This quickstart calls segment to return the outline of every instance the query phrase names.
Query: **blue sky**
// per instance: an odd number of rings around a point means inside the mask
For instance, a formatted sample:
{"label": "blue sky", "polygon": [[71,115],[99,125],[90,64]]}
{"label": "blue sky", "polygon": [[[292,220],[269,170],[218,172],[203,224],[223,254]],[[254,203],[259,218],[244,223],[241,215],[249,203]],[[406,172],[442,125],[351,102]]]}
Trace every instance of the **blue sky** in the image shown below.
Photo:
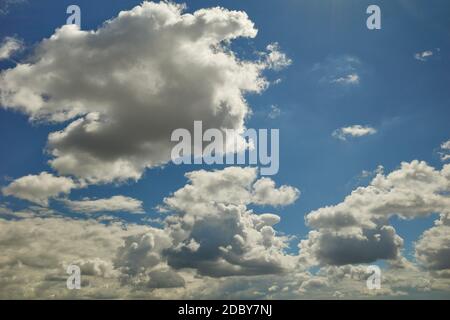
{"label": "blue sky", "polygon": [[[248,128],[280,128],[280,172],[271,178],[279,185],[290,185],[301,190],[300,198],[294,203],[278,211],[282,221],[277,225],[277,231],[304,239],[311,229],[303,221],[309,212],[326,206],[338,204],[358,186],[366,186],[374,176],[361,178],[362,171],[373,171],[382,164],[385,174],[398,169],[403,161],[423,160],[439,171],[443,165],[439,153],[441,144],[449,139],[450,95],[448,88],[450,81],[450,21],[448,16],[450,5],[446,0],[417,1],[305,0],[259,1],[187,1],[187,12],[214,6],[246,12],[259,32],[254,39],[236,39],[230,47],[241,57],[255,57],[255,51],[262,51],[270,43],[276,42],[293,63],[282,72],[266,71],[265,76],[271,81],[282,80],[260,94],[250,94],[245,97],[254,114],[245,122]],[[5,187],[14,179],[30,174],[38,174],[43,171],[53,172],[47,162],[51,158],[45,151],[48,133],[65,128],[68,123],[50,124],[31,124],[25,114],[0,107],[0,184]],[[94,185],[70,192],[70,199],[107,198],[118,194],[142,200],[147,215],[153,218],[162,216],[154,209],[163,199],[186,184],[185,172],[203,169],[208,170],[225,167],[168,165],[147,170],[139,181],[120,184]],[[0,38],[11,36],[22,39],[27,48],[14,59],[25,59],[37,43],[53,34],[55,29],[65,24],[67,7],[75,1],[30,1],[11,5],[9,13],[0,16]],[[114,17],[122,10],[130,10],[141,1],[111,0],[107,1],[76,1],[82,12],[81,22],[83,30],[97,29],[106,20]],[[408,221],[391,217],[391,223],[404,240],[405,256],[412,258],[414,254],[413,242],[426,230],[432,227],[438,213]],[[331,136],[335,130],[354,125],[361,125],[376,128],[376,134],[359,137],[351,137],[344,141]],[[382,30],[368,30],[366,26],[366,8],[371,4],[380,5],[382,15]],[[15,210],[26,208],[30,202],[0,195],[0,200]],[[359,77],[356,83],[332,81],[355,73]],[[12,68],[15,64],[7,59],[0,62],[0,69]],[[273,120],[269,115],[272,106],[276,106],[282,111]],[[421,60],[416,58],[415,54],[431,50],[432,55]],[[130,221],[137,221],[134,215],[116,213]],[[51,201],[51,208],[65,210],[57,201]],[[266,207],[250,206],[256,210],[265,211]],[[289,250],[295,253],[297,240]]]}

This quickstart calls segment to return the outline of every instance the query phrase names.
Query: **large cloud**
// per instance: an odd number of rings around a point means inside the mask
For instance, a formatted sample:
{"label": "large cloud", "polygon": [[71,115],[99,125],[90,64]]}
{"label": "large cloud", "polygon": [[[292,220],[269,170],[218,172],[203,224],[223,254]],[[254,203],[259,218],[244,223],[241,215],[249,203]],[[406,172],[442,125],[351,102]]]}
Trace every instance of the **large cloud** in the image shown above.
{"label": "large cloud", "polygon": [[428,216],[435,212],[448,213],[450,206],[450,199],[448,195],[450,188],[450,166],[446,165],[439,171],[425,163],[416,160],[409,163],[403,162],[401,167],[386,176],[382,173],[378,173],[369,186],[357,188],[339,204],[318,209],[309,213],[306,217],[307,224],[316,230],[311,231],[308,238],[300,243],[301,255],[301,260],[313,264],[325,264],[337,265],[373,262],[380,259],[398,260],[400,263],[402,258],[400,252],[404,242],[396,233],[394,228],[389,225],[388,219],[395,215],[405,219],[409,219]]}
{"label": "large cloud", "polygon": [[[223,170],[210,172],[200,171],[188,173],[189,184],[175,192],[172,196],[165,199],[166,210],[176,213],[166,219],[166,229],[171,235],[174,240],[174,247],[167,251],[169,265],[175,268],[195,268],[202,274],[213,276],[271,274],[280,273],[292,267],[295,258],[284,253],[289,238],[277,234],[272,227],[281,220],[276,214],[266,214],[258,215],[246,207],[251,203],[284,205],[294,202],[299,191],[286,185],[277,190],[270,179],[265,178],[257,180],[257,169],[249,168],[230,167]],[[267,196],[263,202],[261,193]]]}
{"label": "large cloud", "polygon": [[74,25],[62,26],[48,39],[41,41],[28,61],[0,73],[1,103],[4,107],[20,110],[34,120],[59,122],[71,120],[70,124],[62,130],[49,135],[48,150],[53,157],[49,164],[62,175],[72,175],[97,183],[139,178],[147,167],[157,166],[170,160],[171,134],[174,129],[181,128],[192,129],[194,120],[203,120],[203,129],[214,128],[243,130],[245,117],[249,114],[249,108],[244,98],[245,93],[263,91],[269,83],[262,76],[263,70],[269,68],[278,69],[290,63],[289,59],[278,50],[276,45],[269,46],[269,52],[253,61],[241,61],[226,43],[239,37],[256,37],[257,30],[244,12],[230,11],[222,8],[202,9],[191,14],[184,14],[182,6],[163,2],[159,3],[145,2],[129,11],[124,11],[95,31],[81,31]]}

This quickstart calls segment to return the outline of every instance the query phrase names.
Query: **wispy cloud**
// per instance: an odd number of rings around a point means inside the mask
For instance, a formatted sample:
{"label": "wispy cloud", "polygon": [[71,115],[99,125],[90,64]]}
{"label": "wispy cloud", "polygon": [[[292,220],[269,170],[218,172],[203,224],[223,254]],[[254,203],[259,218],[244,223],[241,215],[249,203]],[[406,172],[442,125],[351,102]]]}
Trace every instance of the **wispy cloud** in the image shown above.
{"label": "wispy cloud", "polygon": [[274,119],[278,118],[281,114],[281,110],[278,106],[274,105],[271,105],[270,107],[270,111],[268,115],[268,116],[270,119]]}
{"label": "wispy cloud", "polygon": [[354,73],[355,74],[349,74],[346,76],[340,77],[335,79],[331,81],[332,83],[347,84],[354,85],[359,84],[360,80],[360,78],[358,74]]}
{"label": "wispy cloud", "polygon": [[440,52],[440,48],[437,48],[433,50],[428,50],[420,52],[415,53],[414,56],[415,59],[421,61],[425,62],[426,61],[432,57],[434,55],[439,52]]}
{"label": "wispy cloud", "polygon": [[349,55],[342,55],[344,56],[333,57],[329,57],[322,62],[316,63],[313,67],[312,71],[318,74],[319,78],[319,82],[324,84],[341,85],[350,86],[359,84],[361,80],[361,76],[360,75],[362,67],[362,64],[359,58]]}
{"label": "wispy cloud", "polygon": [[23,45],[22,41],[12,37],[5,37],[1,43],[0,44],[0,60],[4,60],[8,59],[16,52],[22,50],[23,46]]}
{"label": "wispy cloud", "polygon": [[444,161],[450,160],[450,140],[447,141],[441,144],[441,152],[439,152],[441,160]]}

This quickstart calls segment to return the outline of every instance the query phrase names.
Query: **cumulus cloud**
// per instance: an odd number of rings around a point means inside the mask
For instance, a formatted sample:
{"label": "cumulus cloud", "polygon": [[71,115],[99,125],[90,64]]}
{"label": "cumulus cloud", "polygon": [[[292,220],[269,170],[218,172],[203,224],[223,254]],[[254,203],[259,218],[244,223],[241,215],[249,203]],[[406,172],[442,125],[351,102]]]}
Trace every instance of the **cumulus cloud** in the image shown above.
{"label": "cumulus cloud", "polygon": [[309,213],[306,217],[307,224],[314,229],[309,234],[308,238],[300,243],[300,251],[301,260],[313,264],[324,264],[339,265],[357,263],[369,263],[379,259],[398,260],[402,258],[400,252],[404,242],[396,233],[394,228],[388,224],[388,219],[394,215],[404,219],[411,219],[419,217],[424,217],[436,212],[447,213],[450,207],[450,200],[448,196],[450,189],[450,166],[446,165],[439,171],[425,163],[416,160],[409,163],[403,162],[401,167],[386,176],[380,171],[367,187],[360,187],[355,190],[340,203],[333,206],[324,207]]}
{"label": "cumulus cloud", "polygon": [[[147,287],[152,287],[157,283],[161,286],[169,287],[184,286],[184,281],[160,265],[166,262],[168,267],[178,271],[189,269],[194,270],[200,275],[215,277],[269,274],[279,274],[295,266],[295,256],[290,256],[284,252],[288,244],[288,238],[277,234],[273,227],[280,221],[280,217],[272,213],[257,214],[247,208],[248,204],[285,205],[293,202],[298,191],[294,188],[286,186],[277,189],[270,179],[264,178],[259,179],[255,168],[228,167],[222,170],[208,172],[203,170],[186,173],[189,183],[165,199],[161,210],[168,215],[164,220],[162,231],[136,235],[125,239],[125,244],[118,252],[116,264],[123,272],[122,280],[126,283],[138,283]],[[165,283],[159,275],[170,275]],[[264,194],[266,199],[261,199]]]}
{"label": "cumulus cloud", "polygon": [[100,199],[85,199],[77,201],[71,200],[63,200],[64,204],[70,209],[75,212],[84,213],[109,212],[119,212],[140,213],[144,213],[142,205],[142,201],[129,197],[118,195],[110,198]]}
{"label": "cumulus cloud", "polygon": [[356,125],[351,125],[353,126],[344,127],[335,130],[332,134],[333,137],[344,141],[349,137],[360,137],[368,135],[372,135],[376,133],[378,131],[377,130],[373,128],[368,126]]}
{"label": "cumulus cloud", "polygon": [[[378,259],[389,259],[388,269],[383,270],[383,290],[375,292],[386,297],[423,292],[425,290],[439,290],[443,294],[448,291],[448,241],[449,209],[448,196],[450,173],[448,166],[439,171],[422,162],[413,161],[386,175],[380,171],[368,187],[359,187],[340,204],[316,210],[307,216],[307,224],[314,229],[300,244],[300,256],[286,253],[291,238],[278,233],[274,228],[280,221],[280,216],[273,213],[258,214],[247,207],[265,197],[289,199],[277,202],[270,200],[271,205],[291,203],[291,198],[267,178],[258,178],[256,169],[232,167],[211,172],[199,171],[188,173],[189,182],[164,200],[165,216],[160,228],[113,221],[77,220],[49,215],[45,219],[38,214],[17,213],[5,206],[0,207],[0,214],[8,216],[0,219],[0,244],[2,251],[0,259],[0,297],[5,298],[210,298],[316,298],[361,297],[374,295],[366,289],[365,280],[369,273],[361,263],[371,263]],[[416,245],[416,258],[425,268],[442,279],[435,283],[428,273],[411,266],[401,255],[402,240],[388,223],[389,216],[398,215],[403,218],[426,216],[433,212],[443,212],[436,226],[425,232]],[[65,270],[70,263],[80,266],[82,273],[82,290],[67,290],[65,286],[67,277]],[[321,265],[320,270],[314,275],[305,270],[314,265]]]}
{"label": "cumulus cloud", "polygon": [[440,218],[437,222],[435,226],[425,231],[415,245],[415,254],[418,261],[428,270],[433,271],[436,275],[450,278],[450,213],[442,214]]}
{"label": "cumulus cloud", "polygon": [[298,198],[300,194],[299,190],[290,186],[282,186],[277,189],[273,180],[268,178],[262,178],[253,183],[253,193],[252,202],[256,204],[262,205],[279,206],[287,205],[295,202]]}
{"label": "cumulus cloud", "polygon": [[[251,275],[280,273],[293,266],[295,258],[284,253],[287,244],[288,238],[278,235],[273,227],[280,220],[279,216],[272,214],[256,214],[246,206],[252,203],[263,205],[286,205],[292,203],[298,197],[298,189],[286,186],[276,189],[272,180],[265,178],[257,179],[257,170],[253,168],[230,167],[219,171],[207,172],[202,170],[188,173],[189,184],[178,190],[164,201],[167,210],[174,213],[165,220],[166,228],[174,240],[174,248],[167,251],[169,265],[175,269],[186,268],[195,268],[201,274],[210,276]],[[193,248],[189,245],[193,239],[197,245]]]}
{"label": "cumulus cloud", "polygon": [[[166,210],[174,213],[165,220],[166,228],[174,240],[174,248],[167,250],[169,265],[175,269],[186,268],[194,268],[201,274],[216,277],[235,275],[251,275],[280,273],[293,266],[294,258],[285,254],[284,250],[287,246],[287,237],[277,235],[273,227],[280,220],[279,216],[272,214],[257,215],[247,208],[250,203],[265,205],[286,205],[296,200],[299,191],[294,188],[286,186],[276,189],[272,180],[265,178],[257,179],[257,170],[253,168],[230,167],[219,171],[207,172],[202,170],[188,173],[189,184],[175,192],[172,196],[164,199]],[[189,246],[194,239],[196,246]]]}
{"label": "cumulus cloud", "polygon": [[173,196],[164,199],[164,203],[173,210],[180,211],[206,211],[211,203],[223,203],[237,205],[247,205],[252,204],[278,206],[282,206],[292,204],[299,197],[300,191],[294,187],[288,186],[283,186],[276,188],[275,183],[272,179],[265,177],[258,179],[258,169],[249,167],[228,167],[222,170],[208,171],[200,170],[187,173],[186,176],[190,183],[184,187],[174,192]]}
{"label": "cumulus cloud", "polygon": [[23,44],[22,41],[12,37],[5,37],[3,41],[0,44],[0,60],[2,60],[9,59],[15,52],[19,51],[23,48]]}
{"label": "cumulus cloud", "polygon": [[201,120],[205,130],[209,128],[244,130],[244,121],[250,110],[243,95],[249,93],[258,93],[267,88],[268,83],[262,74],[265,69],[278,69],[290,62],[276,45],[270,45],[265,59],[256,56],[254,61],[240,60],[227,44],[238,37],[253,38],[258,32],[245,12],[227,10],[223,8],[201,9],[191,14],[183,12],[184,6],[163,2],[159,3],[145,2],[141,5],[121,13],[96,30],[82,31],[74,25],[66,25],[57,30],[51,37],[40,42],[28,61],[0,73],[1,103],[4,107],[19,110],[35,121],[70,122],[65,128],[49,135],[47,149],[51,156],[50,164],[60,175],[72,175],[93,183],[139,179],[145,169],[163,164],[170,160],[170,151],[173,145],[169,137],[176,128],[192,129],[195,120]]}
{"label": "cumulus cloud", "polygon": [[2,193],[7,196],[12,196],[32,202],[36,203],[42,206],[48,206],[48,201],[50,198],[54,198],[62,194],[68,194],[72,189],[77,187],[77,185],[71,178],[65,177],[57,177],[47,172],[43,172],[38,175],[29,175],[16,179],[7,186],[2,188]]}

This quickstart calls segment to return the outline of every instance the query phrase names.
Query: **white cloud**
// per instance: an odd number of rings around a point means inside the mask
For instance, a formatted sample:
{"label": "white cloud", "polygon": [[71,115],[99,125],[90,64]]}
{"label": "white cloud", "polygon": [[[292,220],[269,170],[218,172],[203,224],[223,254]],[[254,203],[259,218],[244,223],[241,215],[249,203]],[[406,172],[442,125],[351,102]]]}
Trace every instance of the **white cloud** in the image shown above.
{"label": "white cloud", "polygon": [[[254,203],[268,191],[267,197],[273,200],[286,195],[267,178],[258,179],[257,172],[254,168],[230,168],[212,172],[200,171],[188,173],[189,182],[166,199],[167,213],[161,229],[140,225],[65,218],[48,215],[45,219],[31,215],[16,214],[5,206],[0,208],[8,217],[0,219],[0,245],[2,252],[0,259],[0,298],[176,298],[180,299],[195,298],[329,298],[338,292],[334,297],[357,298],[369,297],[375,294],[390,297],[407,294],[413,296],[427,290],[435,290],[444,296],[448,293],[448,232],[445,228],[450,222],[448,213],[442,213],[439,222],[422,236],[416,245],[416,258],[432,275],[414,267],[401,256],[402,240],[387,222],[392,215],[408,218],[428,215],[432,212],[449,212],[448,191],[450,187],[450,165],[438,171],[422,162],[414,161],[387,175],[380,171],[368,187],[358,188],[340,204],[311,212],[307,217],[308,225],[314,229],[300,245],[300,256],[286,254],[290,238],[279,234],[274,229],[281,216],[271,213],[258,214],[247,208],[248,204]],[[390,263],[383,271],[382,290],[374,293],[366,289],[365,279],[368,275],[366,266],[350,264],[371,263],[377,259],[388,259]],[[78,264],[82,271],[82,290],[67,290],[65,286],[67,275],[65,271],[68,264]],[[304,269],[315,264],[323,266],[316,275],[311,274]],[[432,280],[437,276],[442,277],[437,281]],[[293,200],[282,200],[286,204]]]}
{"label": "white cloud", "polygon": [[332,136],[338,139],[346,141],[348,137],[360,137],[377,133],[377,130],[373,128],[368,126],[356,125],[351,125],[353,126],[344,127],[335,130],[332,134]]}
{"label": "white cloud", "polygon": [[434,272],[438,276],[450,278],[450,213],[441,214],[441,218],[437,221],[435,226],[425,231],[415,245],[415,255],[417,259],[425,268]]}
{"label": "white cloud", "polygon": [[345,84],[350,84],[354,85],[359,84],[360,80],[360,78],[358,74],[348,74],[348,75],[334,79],[330,82],[334,83]]}
{"label": "white cloud", "polygon": [[[189,183],[164,200],[167,211],[175,213],[166,219],[166,229],[171,235],[174,240],[174,248],[167,251],[169,265],[175,269],[186,268],[194,268],[201,274],[216,277],[240,275],[276,274],[293,267],[295,257],[284,253],[288,238],[278,235],[272,227],[281,220],[276,214],[266,214],[258,215],[246,207],[252,203],[263,205],[285,205],[293,202],[298,196],[298,189],[286,186],[276,189],[272,180],[265,178],[257,180],[257,171],[253,168],[230,167],[219,171],[207,172],[202,170],[188,173]],[[199,245],[193,250],[185,246],[193,240]]]}
{"label": "white cloud", "polygon": [[[416,53],[414,56],[415,59],[421,61],[425,62],[426,61],[431,57],[434,55],[435,51],[431,50],[427,50],[425,51]],[[437,47],[436,52],[438,52],[441,50],[438,48]]]}
{"label": "white cloud", "polygon": [[263,56],[265,56],[268,67],[276,71],[279,71],[287,67],[292,64],[292,60],[286,56],[286,54],[280,51],[279,44],[277,43],[273,43],[268,45],[266,49],[267,49],[268,53],[263,53]]}
{"label": "white cloud", "polygon": [[281,114],[281,110],[278,106],[274,105],[271,105],[270,107],[270,111],[268,115],[268,116],[270,119],[274,119],[278,118]]}
{"label": "white cloud", "polygon": [[[0,297],[4,299],[19,298],[31,299],[57,297],[109,297],[122,298],[131,292],[129,287],[123,292],[118,280],[119,270],[114,267],[113,262],[115,257],[125,238],[144,233],[158,233],[158,230],[145,226],[129,225],[125,228],[119,224],[105,225],[92,220],[75,220],[67,218],[30,218],[18,220],[8,220],[0,219],[0,245],[2,249],[0,260]],[[67,274],[66,269],[69,264],[78,264],[82,271],[82,290],[67,290],[66,285]]]}
{"label": "white cloud", "polygon": [[0,60],[2,60],[9,59],[12,55],[14,53],[21,50],[23,47],[23,43],[19,40],[15,38],[11,37],[5,37],[1,44],[0,45]]}
{"label": "white cloud", "polygon": [[119,212],[140,213],[144,213],[142,205],[142,201],[129,197],[118,195],[110,198],[100,199],[84,199],[79,201],[69,200],[63,200],[64,204],[74,212],[86,213],[107,212]]}
{"label": "white cloud", "polygon": [[253,194],[252,202],[256,204],[265,205],[278,206],[282,206],[294,203],[298,198],[301,192],[297,189],[289,186],[282,186],[277,189],[273,180],[264,177],[256,181],[253,186],[254,189]]}
{"label": "white cloud", "polygon": [[49,164],[61,175],[72,175],[93,183],[100,183],[140,178],[146,168],[162,165],[170,160],[171,134],[177,127],[192,130],[194,120],[202,120],[204,129],[213,128],[244,130],[244,121],[250,110],[243,95],[249,93],[258,93],[267,88],[268,82],[262,75],[263,70],[287,65],[289,60],[279,51],[277,46],[271,45],[265,59],[257,57],[252,61],[240,60],[227,44],[238,37],[254,38],[257,31],[245,12],[227,10],[223,8],[201,9],[191,14],[183,12],[184,6],[163,2],[145,2],[131,10],[122,12],[97,30],[83,31],[72,25],[66,25],[57,30],[51,37],[40,42],[28,63],[20,63],[14,68],[3,71],[0,75],[1,105],[22,111],[35,121],[72,121],[63,130],[49,134],[48,150],[52,157]]}
{"label": "white cloud", "polygon": [[65,177],[57,177],[47,172],[43,172],[38,175],[29,175],[16,179],[7,186],[2,188],[2,193],[7,196],[12,196],[32,202],[36,203],[42,206],[47,206],[49,198],[53,198],[63,194],[68,194],[72,189],[77,187],[76,183],[71,178]]}
{"label": "white cloud", "polygon": [[448,196],[450,189],[450,165],[446,165],[439,171],[422,162],[416,160],[409,163],[402,163],[401,167],[387,175],[379,172],[368,186],[357,188],[339,204],[318,209],[309,213],[306,217],[307,224],[315,230],[310,232],[308,238],[300,242],[301,260],[313,264],[333,264],[337,265],[357,263],[367,263],[382,259],[397,260],[401,259],[400,251],[403,245],[403,240],[396,234],[395,230],[388,222],[390,217],[395,216],[405,219],[409,219],[428,216],[435,212],[448,213],[450,206],[450,200]]}

